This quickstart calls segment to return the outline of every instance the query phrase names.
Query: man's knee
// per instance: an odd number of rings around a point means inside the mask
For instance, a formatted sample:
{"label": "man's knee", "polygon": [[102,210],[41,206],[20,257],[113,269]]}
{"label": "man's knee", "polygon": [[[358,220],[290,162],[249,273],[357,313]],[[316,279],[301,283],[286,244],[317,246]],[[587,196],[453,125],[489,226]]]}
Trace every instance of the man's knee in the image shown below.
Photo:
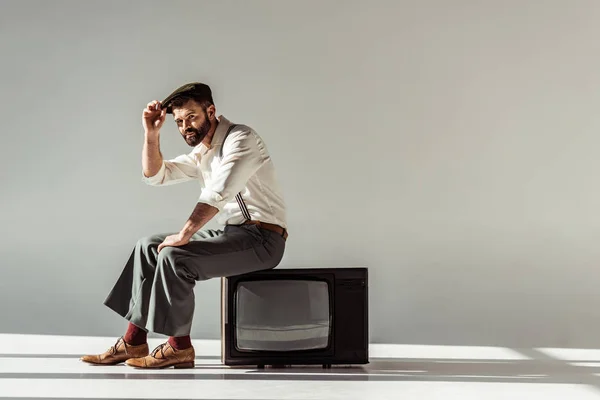
{"label": "man's knee", "polygon": [[173,273],[178,276],[187,280],[196,280],[198,276],[182,261],[186,259],[178,256],[182,253],[177,246],[168,246],[162,248],[158,256],[157,269],[164,269],[170,271],[164,271],[168,274]]}
{"label": "man's knee", "polygon": [[136,246],[144,250],[147,250],[153,247],[158,247],[158,246],[164,239],[159,235],[150,235],[152,236],[147,236],[140,238],[137,242]]}
{"label": "man's knee", "polygon": [[159,262],[168,261],[168,263],[174,263],[176,260],[177,256],[178,248],[174,246],[166,246],[161,249],[158,255],[158,258]]}

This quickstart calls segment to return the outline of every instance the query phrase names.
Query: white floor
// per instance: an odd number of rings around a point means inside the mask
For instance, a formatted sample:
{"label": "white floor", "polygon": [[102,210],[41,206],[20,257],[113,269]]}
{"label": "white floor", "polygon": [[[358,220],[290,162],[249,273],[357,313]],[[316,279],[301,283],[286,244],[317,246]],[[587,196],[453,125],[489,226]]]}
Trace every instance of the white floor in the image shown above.
{"label": "white floor", "polygon": [[[0,334],[3,345],[0,351],[0,398],[24,398],[35,399],[68,398],[118,399],[129,398],[166,399],[345,399],[404,399],[490,399],[570,399],[577,400],[600,399],[600,350],[546,349],[514,349],[487,347],[470,347],[371,345],[371,363],[361,367],[335,367],[328,370],[303,367],[280,369],[231,368],[220,365],[220,342],[193,340],[197,356],[195,369],[144,371],[122,365],[106,367],[86,365],[78,360],[79,355],[104,351],[114,343],[115,338],[48,336]],[[160,344],[161,340],[150,339],[150,347]]]}

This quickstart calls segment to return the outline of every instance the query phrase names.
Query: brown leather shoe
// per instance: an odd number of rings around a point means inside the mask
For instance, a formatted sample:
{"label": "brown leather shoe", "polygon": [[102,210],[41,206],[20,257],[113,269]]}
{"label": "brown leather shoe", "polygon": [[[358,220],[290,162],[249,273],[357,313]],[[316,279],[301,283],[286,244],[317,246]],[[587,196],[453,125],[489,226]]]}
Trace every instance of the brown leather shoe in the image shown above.
{"label": "brown leather shoe", "polygon": [[117,342],[104,353],[97,355],[86,355],[80,358],[80,360],[88,363],[100,365],[116,365],[129,359],[143,357],[149,354],[149,349],[147,343],[135,346],[127,344],[122,337],[117,340]]}
{"label": "brown leather shoe", "polygon": [[187,349],[179,350],[174,349],[167,341],[155,348],[150,355],[142,358],[133,358],[126,361],[127,365],[138,368],[148,368],[148,369],[173,367],[177,369],[182,368],[195,368],[195,351],[193,347]]}

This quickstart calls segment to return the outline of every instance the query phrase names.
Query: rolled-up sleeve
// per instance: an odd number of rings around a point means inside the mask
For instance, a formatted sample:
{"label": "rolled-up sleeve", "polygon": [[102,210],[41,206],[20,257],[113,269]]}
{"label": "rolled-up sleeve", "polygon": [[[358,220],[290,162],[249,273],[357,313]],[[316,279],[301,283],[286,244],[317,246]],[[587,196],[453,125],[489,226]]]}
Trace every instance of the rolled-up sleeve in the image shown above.
{"label": "rolled-up sleeve", "polygon": [[239,131],[235,131],[230,134],[223,146],[223,155],[220,163],[213,171],[210,181],[207,181],[205,186],[201,193],[198,201],[212,206],[220,210],[239,193],[243,189],[250,178],[268,159],[264,146],[264,144],[254,132],[248,128]]}
{"label": "rolled-up sleeve", "polygon": [[198,173],[198,168],[193,158],[189,154],[184,154],[170,160],[165,160],[161,166],[160,170],[153,177],[147,177],[142,173],[142,181],[147,184],[153,186],[165,186],[188,181],[199,178]]}

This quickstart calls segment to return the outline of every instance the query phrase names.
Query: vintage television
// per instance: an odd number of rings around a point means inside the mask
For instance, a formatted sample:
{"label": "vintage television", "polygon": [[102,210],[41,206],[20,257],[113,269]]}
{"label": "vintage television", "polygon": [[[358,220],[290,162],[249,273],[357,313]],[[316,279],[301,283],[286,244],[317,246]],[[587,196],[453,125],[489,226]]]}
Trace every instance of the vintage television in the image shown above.
{"label": "vintage television", "polygon": [[222,362],[226,365],[255,365],[259,367],[319,364],[326,368],[336,364],[368,364],[368,269],[352,268],[275,269],[222,278]]}

